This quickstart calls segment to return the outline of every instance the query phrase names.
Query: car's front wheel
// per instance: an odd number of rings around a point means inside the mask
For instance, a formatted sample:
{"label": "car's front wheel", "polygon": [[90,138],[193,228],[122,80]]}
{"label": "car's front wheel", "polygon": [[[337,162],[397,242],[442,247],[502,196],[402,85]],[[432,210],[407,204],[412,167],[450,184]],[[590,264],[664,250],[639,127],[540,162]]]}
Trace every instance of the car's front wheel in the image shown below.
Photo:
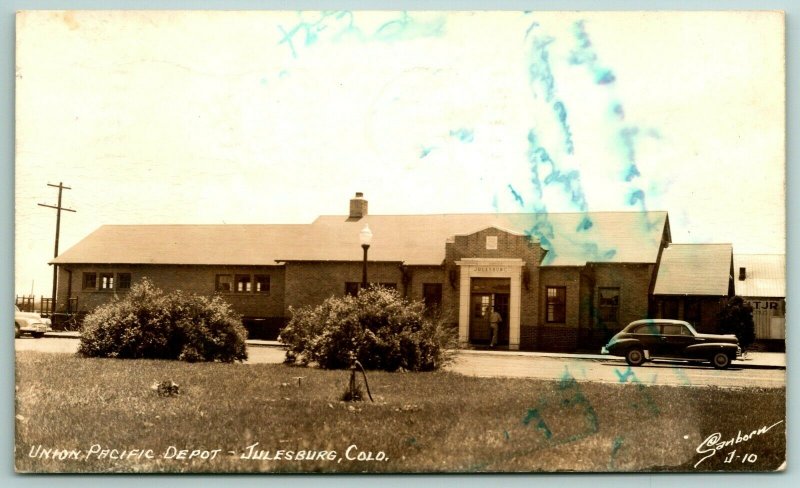
{"label": "car's front wheel", "polygon": [[19,324],[15,323],[15,338],[20,338],[21,334],[21,332]]}
{"label": "car's front wheel", "polygon": [[629,350],[626,354],[625,358],[627,363],[632,366],[638,366],[644,363],[645,359],[644,353],[643,353],[642,349],[638,348],[634,348]]}
{"label": "car's front wheel", "polygon": [[711,362],[715,368],[720,369],[725,369],[729,366],[731,361],[729,355],[723,352],[717,352],[713,357]]}

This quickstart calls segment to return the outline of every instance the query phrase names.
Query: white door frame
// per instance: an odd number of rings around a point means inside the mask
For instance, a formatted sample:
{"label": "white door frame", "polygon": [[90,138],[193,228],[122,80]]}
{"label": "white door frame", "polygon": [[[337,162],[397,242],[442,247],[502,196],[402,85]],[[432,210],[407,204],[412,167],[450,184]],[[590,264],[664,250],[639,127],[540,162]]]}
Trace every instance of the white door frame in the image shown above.
{"label": "white door frame", "polygon": [[459,312],[459,347],[467,347],[469,343],[469,331],[471,284],[471,278],[510,278],[510,290],[508,320],[509,324],[509,349],[518,351],[520,342],[521,279],[522,269],[525,265],[523,259],[505,258],[465,258],[454,263],[460,267]]}

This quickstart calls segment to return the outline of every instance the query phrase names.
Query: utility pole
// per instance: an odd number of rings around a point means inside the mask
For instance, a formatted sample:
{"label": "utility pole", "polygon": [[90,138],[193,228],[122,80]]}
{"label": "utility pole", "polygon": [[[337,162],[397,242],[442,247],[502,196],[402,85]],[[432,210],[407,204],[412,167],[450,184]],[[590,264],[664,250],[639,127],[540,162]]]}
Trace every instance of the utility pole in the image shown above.
{"label": "utility pole", "polygon": [[[61,213],[62,210],[72,212],[76,212],[75,210],[62,207],[62,191],[65,189],[72,189],[63,185],[63,181],[56,185],[48,183],[47,186],[58,188],[58,202],[57,206],[38,203],[39,207],[40,206],[56,209],[57,213],[55,240],[54,258],[58,257]],[[53,280],[51,304],[51,321],[55,319],[57,283],[57,276],[58,266],[53,263]]]}

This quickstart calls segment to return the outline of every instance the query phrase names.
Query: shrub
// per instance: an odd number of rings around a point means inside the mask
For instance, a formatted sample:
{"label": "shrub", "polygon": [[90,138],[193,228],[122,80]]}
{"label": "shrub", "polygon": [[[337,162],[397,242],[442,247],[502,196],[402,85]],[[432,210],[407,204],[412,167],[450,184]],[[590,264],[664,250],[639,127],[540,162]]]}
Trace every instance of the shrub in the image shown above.
{"label": "shrub", "polygon": [[735,296],[724,300],[721,308],[717,315],[719,330],[723,333],[736,335],[740,345],[743,350],[750,346],[755,341],[755,327],[753,319],[753,307],[738,296]]}
{"label": "shrub", "polygon": [[176,291],[167,295],[149,280],[145,279],[134,285],[124,297],[99,307],[85,317],[78,354],[90,357],[172,359],[187,361],[214,361],[229,362],[246,359],[246,331],[240,319],[232,310],[229,304],[217,296],[210,298]]}
{"label": "shrub", "polygon": [[347,368],[357,359],[365,368],[392,371],[402,368],[414,371],[425,371],[437,369],[447,361],[446,351],[455,339],[455,335],[441,318],[429,318],[424,315],[425,308],[422,302],[411,302],[403,299],[396,290],[378,287],[361,290],[357,296],[331,297],[318,306],[290,309],[292,317],[279,338],[288,346],[287,362],[306,365],[312,361],[327,369]]}

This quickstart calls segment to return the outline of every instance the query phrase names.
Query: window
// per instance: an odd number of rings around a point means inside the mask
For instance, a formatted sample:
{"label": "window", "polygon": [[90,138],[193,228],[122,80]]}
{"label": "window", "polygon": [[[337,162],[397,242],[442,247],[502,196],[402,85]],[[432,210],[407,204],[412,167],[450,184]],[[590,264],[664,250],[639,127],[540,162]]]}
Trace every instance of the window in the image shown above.
{"label": "window", "polygon": [[619,296],[620,292],[619,288],[599,288],[599,301],[598,305],[599,319],[601,322],[612,323],[618,323]]}
{"label": "window", "polygon": [[566,287],[546,287],[546,322],[555,323],[562,323],[566,322]]}
{"label": "window", "polygon": [[236,286],[235,291],[238,293],[246,293],[252,291],[252,284],[250,275],[248,274],[246,275],[239,274],[235,275]]}
{"label": "window", "polygon": [[637,327],[633,332],[634,334],[653,335],[660,335],[660,325],[653,323],[647,323]]}
{"label": "window", "polygon": [[423,299],[426,308],[431,310],[439,308],[441,306],[442,296],[442,285],[438,283],[423,283]]}
{"label": "window", "polygon": [[358,282],[346,282],[345,285],[345,295],[353,296],[357,296],[361,284]]}
{"label": "window", "polygon": [[100,281],[99,290],[110,290],[114,288],[114,273],[99,273],[99,283]]}
{"label": "window", "polygon": [[215,290],[219,292],[232,292],[232,284],[231,275],[227,274],[217,274],[215,282]]}
{"label": "window", "polygon": [[117,276],[118,289],[130,289],[131,283],[131,273],[118,273]]}
{"label": "window", "polygon": [[96,287],[97,276],[96,273],[83,273],[83,289],[95,289]]}
{"label": "window", "polygon": [[490,295],[484,295],[480,297],[480,301],[476,302],[473,302],[473,318],[477,319],[486,317],[489,309],[490,301]]}
{"label": "window", "polygon": [[270,275],[256,274],[254,276],[255,292],[258,293],[268,294],[270,291]]}
{"label": "window", "polygon": [[687,327],[683,325],[679,324],[662,324],[662,330],[664,335],[678,335],[687,336],[691,335]]}

